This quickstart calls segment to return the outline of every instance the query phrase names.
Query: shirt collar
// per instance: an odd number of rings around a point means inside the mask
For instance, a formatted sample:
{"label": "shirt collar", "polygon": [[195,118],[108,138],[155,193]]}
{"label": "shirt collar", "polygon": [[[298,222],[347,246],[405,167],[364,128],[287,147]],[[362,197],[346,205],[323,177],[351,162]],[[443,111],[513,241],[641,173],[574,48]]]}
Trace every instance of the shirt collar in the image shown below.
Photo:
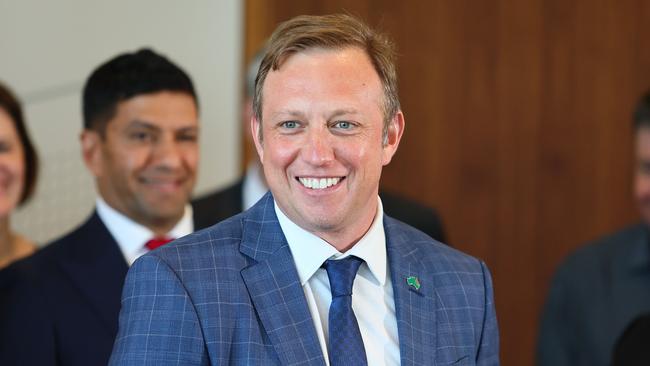
{"label": "shirt collar", "polygon": [[[141,252],[144,245],[147,241],[155,236],[153,232],[148,228],[137,223],[110,206],[99,196],[96,200],[96,209],[98,215],[109,231],[117,243],[125,258],[133,258],[136,254]],[[170,238],[175,239],[189,234],[193,232],[193,227],[192,210],[191,205],[187,204],[184,209],[184,213],[181,219],[167,235]]]}
{"label": "shirt collar", "polygon": [[383,208],[380,197],[378,197],[377,213],[369,229],[359,241],[345,253],[341,253],[323,239],[303,229],[293,222],[285,215],[274,200],[274,206],[277,217],[293,256],[301,283],[303,287],[327,259],[340,259],[353,255],[364,260],[376,281],[382,286],[386,283],[387,269],[386,243],[383,222]]}

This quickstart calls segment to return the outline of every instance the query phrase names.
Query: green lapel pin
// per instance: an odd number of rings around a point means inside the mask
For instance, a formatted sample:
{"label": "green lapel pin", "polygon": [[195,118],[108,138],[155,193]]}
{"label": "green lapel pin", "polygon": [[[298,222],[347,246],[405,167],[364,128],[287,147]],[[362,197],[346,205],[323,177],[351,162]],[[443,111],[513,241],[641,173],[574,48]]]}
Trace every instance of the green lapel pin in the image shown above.
{"label": "green lapel pin", "polygon": [[416,290],[419,290],[421,286],[421,285],[417,277],[413,276],[409,276],[406,280],[408,285],[412,287]]}

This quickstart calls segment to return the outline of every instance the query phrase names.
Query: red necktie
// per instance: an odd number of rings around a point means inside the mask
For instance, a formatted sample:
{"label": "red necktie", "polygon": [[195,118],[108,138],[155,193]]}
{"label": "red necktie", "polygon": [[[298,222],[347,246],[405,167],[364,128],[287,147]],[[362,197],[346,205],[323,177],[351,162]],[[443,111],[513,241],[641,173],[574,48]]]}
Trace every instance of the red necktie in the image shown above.
{"label": "red necktie", "polygon": [[173,239],[165,237],[157,237],[151,239],[145,243],[145,245],[149,250],[153,250],[172,241]]}

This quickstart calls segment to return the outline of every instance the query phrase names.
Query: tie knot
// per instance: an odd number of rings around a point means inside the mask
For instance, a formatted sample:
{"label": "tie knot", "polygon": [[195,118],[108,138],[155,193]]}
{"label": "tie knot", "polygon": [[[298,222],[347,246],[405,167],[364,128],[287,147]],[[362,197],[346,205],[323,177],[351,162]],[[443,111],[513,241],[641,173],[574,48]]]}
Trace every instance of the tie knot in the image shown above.
{"label": "tie knot", "polygon": [[173,240],[172,238],[164,237],[156,237],[149,240],[145,243],[145,245],[149,250],[153,250],[172,241]]}
{"label": "tie knot", "polygon": [[350,256],[340,260],[327,260],[324,264],[329,279],[332,296],[332,298],[342,296],[348,296],[352,295],[352,289],[354,280],[358,270],[363,260],[354,256]]}

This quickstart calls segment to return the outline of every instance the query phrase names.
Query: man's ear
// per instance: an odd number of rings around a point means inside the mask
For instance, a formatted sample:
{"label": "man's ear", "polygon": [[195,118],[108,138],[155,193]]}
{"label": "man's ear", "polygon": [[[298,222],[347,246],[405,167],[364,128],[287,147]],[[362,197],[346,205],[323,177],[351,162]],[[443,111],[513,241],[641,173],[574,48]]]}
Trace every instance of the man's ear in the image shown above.
{"label": "man's ear", "polygon": [[263,154],[264,154],[262,142],[263,137],[262,134],[262,128],[261,121],[257,119],[254,113],[250,120],[250,129],[255,146],[257,152],[258,154],[259,160],[263,165]]}
{"label": "man's ear", "polygon": [[102,149],[103,139],[97,131],[86,129],[81,132],[80,138],[82,155],[85,165],[95,177],[101,176],[103,168],[103,154],[101,150]]}
{"label": "man's ear", "polygon": [[402,111],[398,111],[394,116],[390,122],[387,129],[387,133],[384,139],[383,144],[383,154],[382,163],[384,166],[389,164],[393,156],[396,152],[400,141],[402,137],[405,127],[405,123],[404,116]]}

